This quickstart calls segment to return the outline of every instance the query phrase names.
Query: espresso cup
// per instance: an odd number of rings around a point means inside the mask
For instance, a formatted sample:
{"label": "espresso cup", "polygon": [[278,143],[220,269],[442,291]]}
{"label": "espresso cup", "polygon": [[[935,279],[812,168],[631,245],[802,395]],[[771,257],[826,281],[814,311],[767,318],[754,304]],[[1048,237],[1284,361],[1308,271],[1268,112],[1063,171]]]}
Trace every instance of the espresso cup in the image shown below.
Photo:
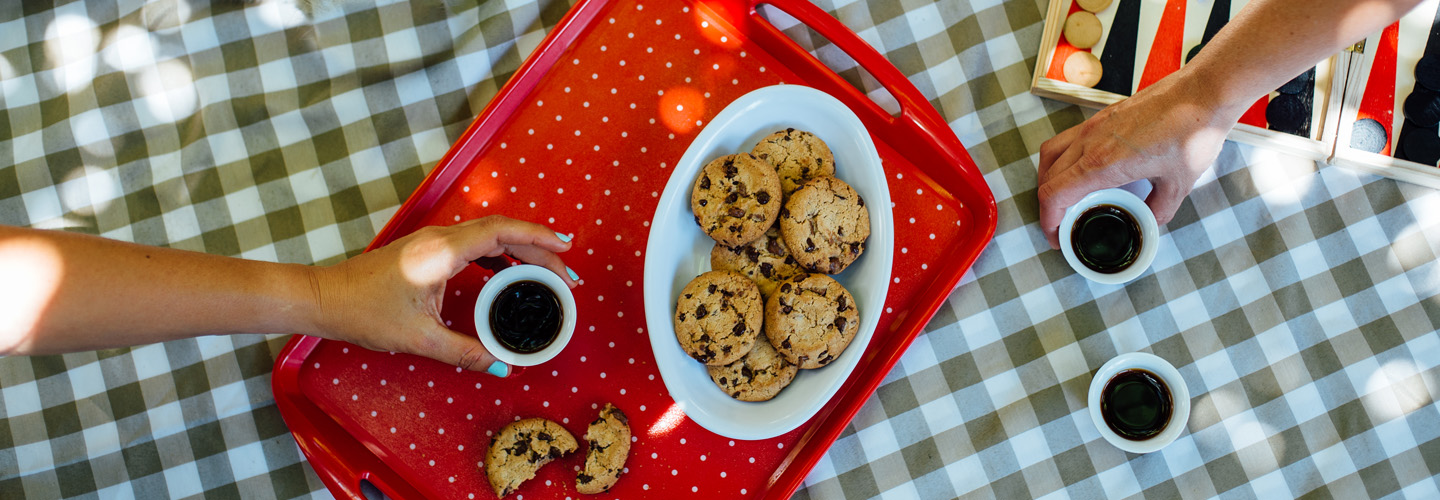
{"label": "espresso cup", "polygon": [[[1123,284],[1133,280],[1145,272],[1153,262],[1158,249],[1158,223],[1153,213],[1141,198],[1124,189],[1114,188],[1093,192],[1086,196],[1079,202],[1067,209],[1059,227],[1059,242],[1060,248],[1068,264],[1079,274],[1092,281],[1104,284]],[[1114,206],[1129,214],[1139,226],[1140,242],[1138,256],[1124,269],[1114,273],[1104,273],[1088,267],[1075,252],[1073,235],[1077,221],[1081,215],[1091,209],[1104,205]]]}
{"label": "espresso cup", "polygon": [[[1177,369],[1164,359],[1149,353],[1132,352],[1117,356],[1106,363],[1096,372],[1089,387],[1088,394],[1089,413],[1100,435],[1111,444],[1124,451],[1140,454],[1158,451],[1178,438],[1187,424],[1190,411],[1190,395],[1183,379]],[[1120,436],[1107,424],[1102,413],[1102,394],[1110,381],[1124,370],[1145,370],[1158,377],[1168,390],[1171,400],[1171,414],[1163,430],[1150,438],[1137,441]]]}
{"label": "espresso cup", "polygon": [[[549,269],[535,265],[523,264],[512,266],[502,270],[491,277],[482,289],[476,302],[474,312],[474,321],[479,339],[488,351],[499,360],[511,366],[534,366],[550,360],[557,356],[572,338],[576,322],[576,307],[572,291],[561,278]],[[490,319],[491,310],[500,292],[513,283],[535,280],[550,289],[559,301],[562,316],[559,330],[554,340],[544,348],[532,353],[522,353],[505,346],[496,335],[491,326]]]}

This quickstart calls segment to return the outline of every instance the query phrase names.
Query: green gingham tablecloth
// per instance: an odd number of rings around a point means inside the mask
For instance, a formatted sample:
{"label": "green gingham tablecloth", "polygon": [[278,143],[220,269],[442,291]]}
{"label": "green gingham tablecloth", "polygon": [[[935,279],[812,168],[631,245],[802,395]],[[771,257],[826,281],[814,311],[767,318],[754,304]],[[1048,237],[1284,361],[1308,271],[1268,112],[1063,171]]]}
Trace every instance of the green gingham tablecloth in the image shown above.
{"label": "green gingham tablecloth", "polygon": [[[979,163],[1000,210],[997,235],[946,304],[811,474],[798,498],[1114,497],[1440,498],[1440,415],[1435,400],[1440,391],[1440,266],[1440,193],[1231,143],[1166,229],[1152,270],[1125,287],[1093,284],[1074,274],[1038,232],[1035,163],[1041,142],[1085,118],[1079,109],[1028,95],[1046,0],[822,0],[820,4],[883,53],[929,97]],[[163,0],[152,2],[0,2],[0,223],[86,232],[129,241],[281,262],[332,263],[359,252],[569,7],[567,1],[396,2],[218,2]],[[283,336],[238,335],[68,355],[0,358],[0,498],[284,498],[329,496],[294,444],[273,402],[269,374]],[[1156,454],[1126,455],[1100,438],[1086,411],[1086,392],[1093,372],[1116,353],[1150,351],[1178,366],[1194,399],[1189,424],[1179,440]],[[839,52],[801,27],[776,19],[788,33],[867,91],[877,87]]]}

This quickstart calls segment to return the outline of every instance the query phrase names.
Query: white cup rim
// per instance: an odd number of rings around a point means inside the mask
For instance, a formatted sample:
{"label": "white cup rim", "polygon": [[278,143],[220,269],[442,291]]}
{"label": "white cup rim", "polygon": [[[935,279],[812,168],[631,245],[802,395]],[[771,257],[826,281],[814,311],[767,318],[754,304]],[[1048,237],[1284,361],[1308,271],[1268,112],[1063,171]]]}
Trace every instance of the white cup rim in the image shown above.
{"label": "white cup rim", "polygon": [[[572,338],[576,322],[576,307],[572,291],[560,277],[545,267],[520,263],[502,270],[491,277],[482,288],[475,304],[474,321],[478,338],[489,352],[500,361],[512,366],[534,366],[554,358],[560,353]],[[503,346],[496,337],[489,323],[489,310],[499,292],[512,283],[529,280],[541,282],[555,292],[561,303],[563,317],[560,331],[555,341],[545,348],[534,353],[524,354],[515,352]]]}
{"label": "white cup rim", "polygon": [[[1189,391],[1180,373],[1172,364],[1156,355],[1142,352],[1132,352],[1117,356],[1106,363],[1095,373],[1088,391],[1088,411],[1097,430],[1104,439],[1123,451],[1140,454],[1156,452],[1174,441],[1185,431],[1191,408]],[[1170,390],[1173,400],[1172,415],[1164,430],[1158,436],[1142,441],[1129,440],[1118,435],[1104,422],[1100,409],[1100,396],[1107,382],[1121,371],[1128,369],[1142,369],[1158,375]]]}
{"label": "white cup rim", "polygon": [[[1080,275],[1092,281],[1104,284],[1123,284],[1133,280],[1145,272],[1153,263],[1158,249],[1159,232],[1158,223],[1153,213],[1143,200],[1129,191],[1118,188],[1111,188],[1090,193],[1078,202],[1067,209],[1059,227],[1059,245],[1067,263]],[[1133,215],[1141,226],[1142,240],[1140,254],[1132,265],[1118,273],[1108,274],[1098,272],[1084,265],[1074,253],[1071,237],[1076,219],[1088,209],[1105,204],[1118,206]]]}

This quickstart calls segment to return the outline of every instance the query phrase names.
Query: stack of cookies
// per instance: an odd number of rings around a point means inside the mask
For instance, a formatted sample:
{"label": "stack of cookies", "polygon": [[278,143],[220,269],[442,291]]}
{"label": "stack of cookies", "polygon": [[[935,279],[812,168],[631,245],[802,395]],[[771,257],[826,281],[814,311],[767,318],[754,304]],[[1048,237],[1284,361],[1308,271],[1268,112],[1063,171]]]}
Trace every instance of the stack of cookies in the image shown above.
{"label": "stack of cookies", "polygon": [[870,229],[865,202],[852,187],[835,177],[835,160],[827,145],[812,133],[791,128],[766,136],[749,152],[715,158],[702,169],[692,189],[691,206],[697,223],[716,243],[711,253],[711,271],[694,278],[681,292],[674,317],[677,339],[687,354],[707,366],[711,379],[728,395],[742,401],[765,401],[774,397],[792,381],[799,369],[823,368],[842,353],[858,332],[858,309],[848,290],[828,275],[842,272],[863,253]]}

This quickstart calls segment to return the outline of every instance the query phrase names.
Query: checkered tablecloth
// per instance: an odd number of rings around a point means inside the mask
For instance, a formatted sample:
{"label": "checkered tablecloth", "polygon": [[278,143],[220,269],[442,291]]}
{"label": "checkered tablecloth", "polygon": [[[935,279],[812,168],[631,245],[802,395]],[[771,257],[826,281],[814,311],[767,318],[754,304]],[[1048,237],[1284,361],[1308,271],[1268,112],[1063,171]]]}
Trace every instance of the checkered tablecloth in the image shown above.
{"label": "checkered tablecloth", "polygon": [[[1037,226],[1035,154],[1043,140],[1085,118],[1079,109],[1028,95],[1046,0],[821,0],[820,4],[881,51],[931,99],[980,164],[1000,209],[997,235],[963,282],[807,480],[800,498],[1101,497],[1440,497],[1440,370],[1440,266],[1440,193],[1230,143],[1165,230],[1153,270],[1125,287],[1089,284],[1048,248]],[[86,232],[124,240],[272,261],[330,264],[360,251],[566,10],[567,1],[424,1],[409,3],[260,2],[161,0],[150,2],[4,2],[0,13],[0,223]],[[284,498],[329,496],[294,444],[274,405],[269,376],[282,336],[238,335],[61,356],[0,358],[0,498]],[[1092,373],[1116,353],[1155,353],[1178,366],[1194,399],[1188,427],[1178,440],[1163,451],[1142,456],[1123,453],[1100,438],[1085,409]],[[802,26],[784,30],[868,91],[875,82]]]}

